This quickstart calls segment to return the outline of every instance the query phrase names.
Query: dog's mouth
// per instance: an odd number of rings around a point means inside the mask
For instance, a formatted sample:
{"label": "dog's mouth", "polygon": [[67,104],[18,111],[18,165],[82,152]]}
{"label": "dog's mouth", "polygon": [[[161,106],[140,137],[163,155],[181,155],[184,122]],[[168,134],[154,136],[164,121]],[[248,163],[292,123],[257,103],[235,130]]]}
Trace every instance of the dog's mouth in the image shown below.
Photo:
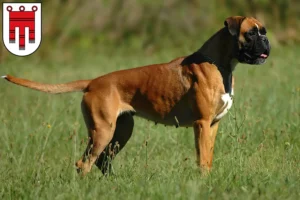
{"label": "dog's mouth", "polygon": [[252,64],[258,65],[261,64],[265,63],[267,58],[269,57],[269,52],[270,52],[269,50],[266,50],[262,53],[253,53],[255,54],[248,52],[241,52],[240,56],[239,57],[239,61],[243,63]]}
{"label": "dog's mouth", "polygon": [[264,59],[268,58],[268,55],[266,53],[262,53],[260,56],[260,58],[264,58]]}

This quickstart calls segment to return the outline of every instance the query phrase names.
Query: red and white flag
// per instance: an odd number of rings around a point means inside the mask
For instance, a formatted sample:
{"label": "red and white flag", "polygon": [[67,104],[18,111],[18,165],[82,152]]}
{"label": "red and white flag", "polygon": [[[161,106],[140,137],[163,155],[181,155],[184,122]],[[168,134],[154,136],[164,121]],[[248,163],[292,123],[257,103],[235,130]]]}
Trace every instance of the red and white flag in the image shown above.
{"label": "red and white flag", "polygon": [[42,33],[41,14],[41,3],[3,3],[3,30],[2,28],[3,34],[3,40],[4,44],[8,51],[16,55],[21,56],[26,56],[31,54],[37,50],[41,42]]}

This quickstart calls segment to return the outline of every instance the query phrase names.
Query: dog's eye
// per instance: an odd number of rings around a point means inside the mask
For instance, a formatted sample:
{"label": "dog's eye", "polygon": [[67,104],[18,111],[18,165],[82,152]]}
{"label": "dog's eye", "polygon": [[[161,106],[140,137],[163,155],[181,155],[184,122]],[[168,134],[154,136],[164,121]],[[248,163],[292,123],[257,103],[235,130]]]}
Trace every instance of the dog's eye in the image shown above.
{"label": "dog's eye", "polygon": [[251,40],[255,39],[255,38],[257,35],[257,31],[252,30],[250,31],[245,33],[245,38],[247,41],[251,41]]}
{"label": "dog's eye", "polygon": [[255,36],[257,33],[256,32],[252,30],[253,31],[250,31],[246,34],[250,37]]}

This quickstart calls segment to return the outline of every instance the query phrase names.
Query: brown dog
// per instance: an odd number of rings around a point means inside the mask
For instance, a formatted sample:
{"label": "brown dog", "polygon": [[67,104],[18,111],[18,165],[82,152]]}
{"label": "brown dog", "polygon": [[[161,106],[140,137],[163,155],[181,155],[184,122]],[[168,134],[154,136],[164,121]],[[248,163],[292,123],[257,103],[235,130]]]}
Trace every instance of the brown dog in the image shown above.
{"label": "brown dog", "polygon": [[110,165],[105,158],[113,159],[118,151],[114,151],[114,147],[122,149],[131,136],[134,124],[132,115],[135,113],[139,116],[161,124],[176,126],[194,126],[195,142],[198,164],[205,171],[210,170],[212,166],[214,144],[220,119],[227,113],[232,104],[232,72],[238,62],[253,64],[262,64],[269,55],[270,47],[266,34],[266,30],[259,21],[253,18],[234,16],[226,19],[225,26],[215,34],[196,52],[188,56],[175,59],[170,62],[114,72],[91,80],[84,80],[61,84],[43,84],[7,75],[2,77],[13,83],[40,91],[51,93],[61,93],[77,91],[84,91],[81,107],[90,138],[87,148],[82,158],[75,164],[84,175],[90,171],[94,163],[105,173]]}

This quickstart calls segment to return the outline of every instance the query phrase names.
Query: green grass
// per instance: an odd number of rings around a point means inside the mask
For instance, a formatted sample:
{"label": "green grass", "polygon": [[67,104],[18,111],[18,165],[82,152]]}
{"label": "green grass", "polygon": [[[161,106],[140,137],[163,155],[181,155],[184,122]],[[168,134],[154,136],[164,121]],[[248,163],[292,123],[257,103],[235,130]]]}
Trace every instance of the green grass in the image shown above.
{"label": "green grass", "polygon": [[[84,151],[87,136],[80,110],[81,93],[57,95],[45,94],[19,87],[0,80],[0,96],[2,107],[0,111],[0,199],[300,199],[300,169],[300,70],[299,47],[286,47],[273,50],[267,64],[255,67],[239,64],[235,72],[236,81],[234,105],[229,114],[222,120],[216,142],[213,171],[209,176],[201,176],[195,162],[195,154],[192,128],[181,128],[165,127],[136,117],[134,133],[128,144],[113,162],[115,175],[104,178],[96,166],[84,179],[77,175],[74,165]],[[126,57],[121,50],[113,55],[80,55],[76,58],[49,62],[24,58],[18,58],[1,66],[1,75],[7,73],[34,80],[55,83],[95,77],[115,70],[168,61],[176,57],[190,53],[194,50],[175,50],[170,52],[162,51],[149,56],[140,52]]]}

